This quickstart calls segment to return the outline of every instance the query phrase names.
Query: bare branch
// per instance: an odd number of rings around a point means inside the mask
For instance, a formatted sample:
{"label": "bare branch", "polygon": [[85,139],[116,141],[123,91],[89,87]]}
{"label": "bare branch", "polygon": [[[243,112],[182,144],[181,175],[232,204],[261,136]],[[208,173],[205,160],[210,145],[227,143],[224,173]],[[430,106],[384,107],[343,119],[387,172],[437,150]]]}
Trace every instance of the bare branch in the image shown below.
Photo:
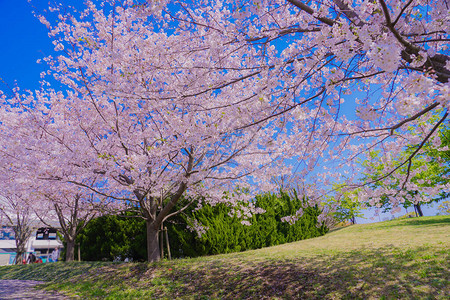
{"label": "bare branch", "polygon": [[305,4],[298,0],[287,0],[287,1],[304,11],[312,16],[318,20],[330,26],[332,26],[335,22],[334,20],[324,17],[319,17],[315,16],[315,11],[311,8]]}

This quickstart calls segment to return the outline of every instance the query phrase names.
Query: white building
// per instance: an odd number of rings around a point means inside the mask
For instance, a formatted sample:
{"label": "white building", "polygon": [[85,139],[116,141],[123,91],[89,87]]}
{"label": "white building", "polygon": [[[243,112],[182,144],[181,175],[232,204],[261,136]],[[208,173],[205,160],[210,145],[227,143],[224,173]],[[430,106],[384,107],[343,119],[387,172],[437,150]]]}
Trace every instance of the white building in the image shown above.
{"label": "white building", "polygon": [[[55,228],[42,227],[35,230],[34,232],[28,241],[26,246],[27,254],[34,253],[39,260],[39,258],[44,262],[48,262],[52,260],[49,257],[56,247],[59,251],[63,246],[62,242],[58,239]],[[3,226],[0,229],[0,265],[4,265],[13,264],[16,254],[16,247],[14,231],[11,227]]]}

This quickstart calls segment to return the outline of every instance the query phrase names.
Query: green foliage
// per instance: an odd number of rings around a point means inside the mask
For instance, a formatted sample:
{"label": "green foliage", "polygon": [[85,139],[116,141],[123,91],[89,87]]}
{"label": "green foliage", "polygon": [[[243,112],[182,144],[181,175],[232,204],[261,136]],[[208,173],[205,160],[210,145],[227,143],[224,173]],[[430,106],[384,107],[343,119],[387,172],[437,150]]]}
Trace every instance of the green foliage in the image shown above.
{"label": "green foliage", "polygon": [[111,261],[117,259],[121,259],[130,258],[134,260],[145,260],[147,256],[146,253],[146,233],[145,220],[128,215],[122,216],[116,216],[106,215],[92,220],[80,233],[77,240],[81,245],[81,259],[88,261],[99,261],[104,260]]}
{"label": "green foliage", "polygon": [[438,206],[438,208],[440,214],[449,215],[450,213],[450,201],[448,200],[444,201]]}
{"label": "green foliage", "polygon": [[[391,209],[390,197],[395,196],[399,190],[406,190],[408,195],[404,199],[402,206],[406,208],[414,206],[420,211],[420,205],[425,203],[419,199],[427,199],[426,203],[433,201],[438,201],[448,197],[447,191],[443,191],[439,197],[432,197],[424,192],[426,187],[432,187],[447,184],[450,172],[450,150],[446,150],[450,147],[450,127],[443,125],[439,128],[437,136],[430,138],[430,140],[422,146],[418,145],[411,145],[403,151],[402,155],[387,160],[382,158],[379,150],[371,151],[366,161],[362,162],[363,166],[368,167],[371,171],[365,175],[364,182],[374,182],[370,185],[375,189],[381,186],[387,186],[381,181],[376,180],[380,178],[389,170],[397,169],[396,173],[403,175],[408,174],[408,180],[420,187],[416,189],[407,190],[403,179],[398,179],[402,176],[390,176],[391,181],[387,187],[393,190],[392,195],[383,195],[380,203],[385,212]],[[408,131],[413,132],[423,132],[422,126],[426,125],[425,122],[417,127],[408,126]],[[433,116],[428,122],[438,119],[440,116]],[[420,146],[421,150],[411,157]],[[434,146],[436,141],[440,146],[438,147]]]}
{"label": "green foliage", "polygon": [[356,189],[347,191],[343,190],[344,186],[335,185],[333,189],[337,192],[335,197],[329,197],[327,202],[331,205],[336,207],[333,213],[333,217],[335,218],[338,223],[344,223],[349,220],[352,224],[356,224],[356,217],[361,217],[362,219],[364,215],[361,212],[363,205],[357,198],[358,193],[360,189]]}
{"label": "green foliage", "polygon": [[[261,214],[254,214],[249,221],[251,225],[244,225],[241,218],[234,214],[231,208],[225,204],[205,205],[200,209],[178,216],[169,227],[169,237],[173,255],[180,257],[186,256],[191,257],[206,255],[244,251],[286,243],[319,236],[324,234],[329,230],[324,226],[316,227],[317,217],[320,213],[319,207],[304,207],[305,201],[298,198],[296,194],[291,197],[283,191],[280,195],[272,194],[256,195],[254,205],[267,211]],[[185,224],[190,222],[194,219],[208,230],[200,236],[195,232],[187,231]],[[281,221],[282,217],[295,215],[299,209],[303,209],[303,215],[292,225]]]}

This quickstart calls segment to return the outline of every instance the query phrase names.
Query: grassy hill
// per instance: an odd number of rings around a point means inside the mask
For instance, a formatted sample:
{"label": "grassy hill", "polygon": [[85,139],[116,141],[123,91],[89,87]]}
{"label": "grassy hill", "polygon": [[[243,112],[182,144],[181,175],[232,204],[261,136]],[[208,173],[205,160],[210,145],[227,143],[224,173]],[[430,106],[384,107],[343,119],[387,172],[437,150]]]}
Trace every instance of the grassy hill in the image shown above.
{"label": "grassy hill", "polygon": [[190,259],[182,259],[151,264],[143,263],[118,263],[82,262],[0,267],[0,279],[29,279],[50,281],[40,287],[62,291],[68,295],[78,295],[82,298],[131,299],[179,298],[186,299],[449,299],[450,241],[450,216],[441,216],[408,219],[361,225],[356,225],[333,231],[321,237],[273,247],[239,253]]}

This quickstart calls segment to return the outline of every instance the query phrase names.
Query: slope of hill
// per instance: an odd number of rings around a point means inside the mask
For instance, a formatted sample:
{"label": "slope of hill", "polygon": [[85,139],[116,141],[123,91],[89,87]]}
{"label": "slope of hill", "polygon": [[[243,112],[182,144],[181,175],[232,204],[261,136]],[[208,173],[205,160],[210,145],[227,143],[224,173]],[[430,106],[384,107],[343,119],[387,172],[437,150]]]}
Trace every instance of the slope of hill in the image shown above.
{"label": "slope of hill", "polygon": [[337,299],[449,299],[450,215],[399,220],[352,226],[333,231],[321,237],[268,248],[238,253],[190,259],[182,259],[151,264],[143,263],[111,263],[89,262],[0,267],[0,279],[32,279],[49,280],[40,288],[55,289],[74,296],[78,294],[81,298],[130,299],[180,298],[185,299]]}

